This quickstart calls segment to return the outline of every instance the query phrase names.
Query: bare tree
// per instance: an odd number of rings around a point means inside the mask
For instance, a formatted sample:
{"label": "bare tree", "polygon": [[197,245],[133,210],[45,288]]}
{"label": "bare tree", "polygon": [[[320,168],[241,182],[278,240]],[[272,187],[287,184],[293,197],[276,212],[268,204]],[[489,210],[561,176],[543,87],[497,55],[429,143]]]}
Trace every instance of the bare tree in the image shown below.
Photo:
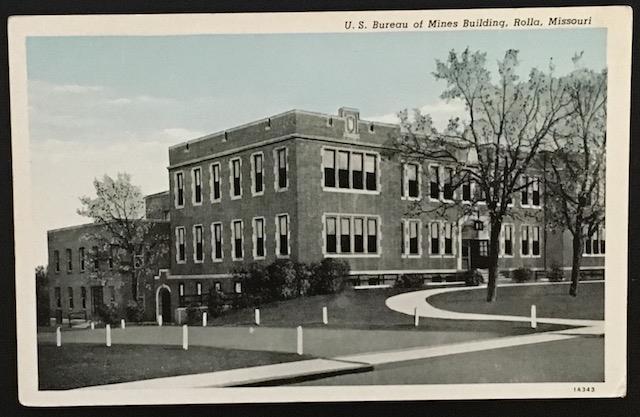
{"label": "bare tree", "polygon": [[144,219],[144,200],[139,188],[131,183],[130,175],[118,173],[116,180],[105,174],[102,180],[94,179],[96,198],[84,196],[79,199],[83,207],[77,210],[78,214],[91,218],[97,226],[96,230],[86,234],[85,239],[97,245],[88,255],[89,260],[97,266],[106,264],[106,268],[93,268],[101,278],[116,274],[130,278],[132,300],[137,301],[140,278],[156,272],[161,259],[169,250],[168,237],[156,226],[157,222]]}
{"label": "bare tree", "polygon": [[489,257],[489,273],[487,301],[491,302],[496,299],[496,284],[501,228],[505,216],[511,215],[511,196],[531,185],[531,181],[522,182],[548,138],[551,131],[570,111],[569,100],[563,80],[553,76],[553,66],[546,72],[532,68],[527,80],[521,81],[517,74],[518,64],[518,50],[507,50],[502,60],[497,62],[498,72],[493,78],[486,64],[486,53],[466,49],[461,54],[451,51],[446,62],[438,61],[434,76],[448,85],[440,96],[446,100],[461,100],[465,106],[465,113],[462,117],[452,118],[445,129],[439,133],[432,125],[429,118],[416,111],[413,120],[409,120],[405,111],[399,114],[404,132],[395,146],[402,158],[424,162],[435,159],[454,169],[448,186],[454,189],[467,182],[472,183],[478,193],[463,203],[460,199],[448,199],[440,204],[440,210],[453,210],[459,213],[479,212],[488,215],[490,226]]}
{"label": "bare tree", "polygon": [[[553,128],[550,151],[544,160],[549,169],[549,174],[546,180],[549,197],[548,211],[550,223],[571,232],[572,238],[572,264],[570,294],[576,297],[585,238],[590,240],[593,235],[599,236],[600,228],[604,225],[605,163],[607,100],[607,71],[597,72],[585,69],[577,69],[566,77],[566,86],[572,110],[569,117],[562,123]],[[600,245],[603,240],[599,238],[596,245]]]}

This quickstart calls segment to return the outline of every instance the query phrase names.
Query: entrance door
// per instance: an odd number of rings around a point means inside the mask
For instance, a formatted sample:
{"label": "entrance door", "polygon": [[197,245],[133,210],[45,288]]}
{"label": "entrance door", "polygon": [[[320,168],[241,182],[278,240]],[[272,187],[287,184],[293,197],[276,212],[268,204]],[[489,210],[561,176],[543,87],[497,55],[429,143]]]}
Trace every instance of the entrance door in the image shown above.
{"label": "entrance door", "polygon": [[488,268],[489,264],[489,240],[475,240],[470,240],[470,261],[471,269],[484,269]]}
{"label": "entrance door", "polygon": [[161,312],[163,321],[167,322],[171,322],[171,298],[170,291],[165,288],[160,289],[161,308]]}
{"label": "entrance door", "polygon": [[97,309],[98,311],[99,306],[103,304],[103,287],[99,286],[93,286],[95,287],[91,287],[91,296],[92,304],[91,308],[92,314],[97,314]]}

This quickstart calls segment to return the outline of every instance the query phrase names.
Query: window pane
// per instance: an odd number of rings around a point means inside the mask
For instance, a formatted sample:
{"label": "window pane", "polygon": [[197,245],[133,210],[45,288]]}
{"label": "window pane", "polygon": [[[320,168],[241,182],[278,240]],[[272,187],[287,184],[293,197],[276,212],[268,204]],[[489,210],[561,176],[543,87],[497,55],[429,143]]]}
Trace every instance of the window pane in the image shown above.
{"label": "window pane", "polygon": [[367,243],[367,252],[372,253],[377,253],[377,223],[376,219],[367,219],[367,236],[368,234]]}
{"label": "window pane", "polygon": [[365,156],[366,188],[368,190],[373,191],[377,190],[376,165],[376,155],[367,155]]}
{"label": "window pane", "polygon": [[262,164],[262,155],[259,154],[254,156],[255,160],[254,159],[255,169],[256,173],[262,173],[263,169]]}
{"label": "window pane", "polygon": [[323,166],[326,168],[335,168],[335,151],[326,149],[323,152]]}
{"label": "window pane", "polygon": [[288,227],[287,216],[280,216],[279,219],[279,230],[281,235],[287,235],[288,231]]}
{"label": "window pane", "polygon": [[341,151],[338,154],[338,166],[339,188],[349,188],[349,153]]}

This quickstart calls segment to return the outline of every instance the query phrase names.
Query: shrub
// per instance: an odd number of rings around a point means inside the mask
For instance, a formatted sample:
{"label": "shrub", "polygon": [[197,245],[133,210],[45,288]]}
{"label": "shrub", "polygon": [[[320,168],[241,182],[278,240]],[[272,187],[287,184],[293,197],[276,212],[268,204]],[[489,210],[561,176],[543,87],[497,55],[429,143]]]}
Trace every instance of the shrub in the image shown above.
{"label": "shrub", "polygon": [[532,271],[528,268],[521,267],[513,271],[512,277],[513,281],[518,282],[523,282],[530,281],[532,278]]}
{"label": "shrub", "polygon": [[309,294],[333,294],[341,291],[344,287],[345,281],[349,274],[350,269],[347,262],[330,258],[324,258],[321,262],[310,265],[311,275]]}
{"label": "shrub", "polygon": [[476,269],[472,270],[459,271],[456,273],[458,281],[464,281],[466,286],[478,286],[485,281],[481,273]]}
{"label": "shrub", "polygon": [[235,295],[233,301],[233,308],[241,308],[251,306],[256,306],[274,299],[274,292],[272,288],[264,266],[258,263],[252,263],[235,270],[233,274],[234,281],[239,281],[242,283],[243,293]]}
{"label": "shrub", "polygon": [[284,299],[290,299],[298,296],[298,277],[295,264],[293,261],[285,259],[279,259],[272,263],[266,267],[266,273],[269,301]]}
{"label": "shrub", "polygon": [[207,307],[208,309],[208,314],[212,317],[219,317],[224,312],[225,304],[224,297],[222,293],[214,288],[212,288],[209,295]]}
{"label": "shrub", "polygon": [[186,308],[186,320],[187,324],[192,325],[198,325],[202,323],[202,313],[207,310],[196,303],[190,303]]}
{"label": "shrub", "polygon": [[563,281],[564,279],[564,272],[561,267],[557,264],[553,264],[546,274],[549,281],[556,282]]}
{"label": "shrub", "polygon": [[144,311],[145,311],[143,303],[130,300],[127,304],[125,311],[125,317],[128,322],[139,322],[143,321],[144,315]]}
{"label": "shrub", "polygon": [[108,305],[103,304],[99,305],[97,309],[97,314],[104,323],[112,325],[118,324],[121,318],[120,310],[116,304],[112,303]]}
{"label": "shrub", "polygon": [[403,275],[400,275],[394,284],[394,287],[399,288],[418,288],[424,286],[424,278],[422,275],[412,274],[407,274]]}
{"label": "shrub", "polygon": [[295,265],[296,280],[297,292],[297,296],[304,296],[308,294],[311,283],[312,271],[310,266],[304,263],[298,262]]}

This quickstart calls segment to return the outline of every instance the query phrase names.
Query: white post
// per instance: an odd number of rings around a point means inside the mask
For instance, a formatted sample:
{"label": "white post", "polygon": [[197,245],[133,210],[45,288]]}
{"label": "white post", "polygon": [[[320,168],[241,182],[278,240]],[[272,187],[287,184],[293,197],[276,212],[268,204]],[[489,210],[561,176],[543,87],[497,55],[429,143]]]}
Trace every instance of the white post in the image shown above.
{"label": "white post", "polygon": [[95,330],[95,322],[93,321],[92,320],[90,324],[91,330]]}
{"label": "white post", "polygon": [[297,328],[297,353],[298,355],[302,355],[303,353],[303,333],[302,328],[303,327],[299,326]]}
{"label": "white post", "polygon": [[203,312],[202,319],[202,326],[205,327],[207,326],[207,312]]}
{"label": "white post", "polygon": [[256,325],[260,325],[260,311],[259,309],[255,309],[255,316],[254,321]]}
{"label": "white post", "polygon": [[532,305],[531,308],[531,328],[537,328],[536,305]]}
{"label": "white post", "polygon": [[187,350],[188,348],[188,327],[185,323],[185,325],[183,325],[183,331],[182,346],[184,350]]}
{"label": "white post", "polygon": [[327,308],[325,305],[322,309],[322,314],[323,324],[326,325],[328,324],[328,313]]}
{"label": "white post", "polygon": [[419,323],[419,320],[418,309],[416,306],[414,309],[414,327],[418,327]]}
{"label": "white post", "polygon": [[158,326],[160,326],[161,327],[163,323],[163,319],[162,315],[158,315],[157,318]]}
{"label": "white post", "polygon": [[110,324],[106,324],[106,346],[109,347],[111,346],[111,329]]}
{"label": "white post", "polygon": [[56,329],[56,345],[57,347],[61,347],[62,343],[61,334],[61,328],[58,326]]}
{"label": "white post", "polygon": [[124,329],[125,329],[125,320],[123,319],[121,319],[121,328]]}

